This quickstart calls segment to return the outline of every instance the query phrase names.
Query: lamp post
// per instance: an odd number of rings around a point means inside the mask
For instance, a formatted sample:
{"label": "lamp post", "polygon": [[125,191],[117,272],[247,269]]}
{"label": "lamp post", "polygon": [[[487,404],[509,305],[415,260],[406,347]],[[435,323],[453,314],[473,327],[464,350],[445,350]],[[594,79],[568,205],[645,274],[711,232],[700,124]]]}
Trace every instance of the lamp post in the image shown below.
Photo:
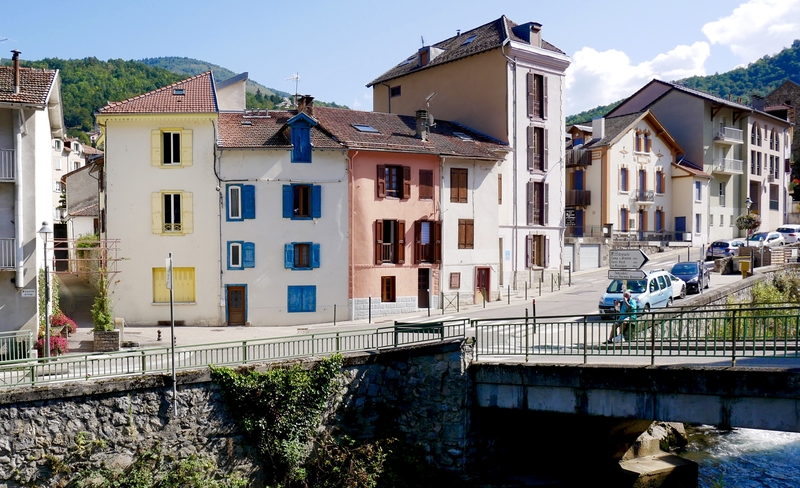
{"label": "lamp post", "polygon": [[[750,209],[753,203],[749,195],[745,201],[745,206],[749,216]],[[750,273],[753,273],[754,256],[752,251],[750,254]],[[749,241],[752,228],[748,227],[747,232],[746,242],[746,246],[749,247]]]}
{"label": "lamp post", "polygon": [[45,283],[45,301],[44,305],[45,309],[45,332],[44,353],[45,357],[49,358],[51,353],[50,348],[50,290],[49,271],[47,253],[47,244],[48,236],[53,233],[53,230],[48,223],[49,222],[44,221],[38,233],[42,236],[43,244],[44,279]]}

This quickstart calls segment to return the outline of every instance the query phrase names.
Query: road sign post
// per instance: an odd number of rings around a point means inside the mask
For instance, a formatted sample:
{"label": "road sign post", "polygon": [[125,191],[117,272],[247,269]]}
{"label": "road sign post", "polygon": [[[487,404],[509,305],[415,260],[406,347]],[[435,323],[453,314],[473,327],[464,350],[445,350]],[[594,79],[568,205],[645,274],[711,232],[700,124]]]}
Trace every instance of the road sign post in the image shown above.
{"label": "road sign post", "polygon": [[645,253],[639,249],[618,249],[609,251],[609,269],[639,269],[650,260]]}
{"label": "road sign post", "polygon": [[646,275],[645,271],[641,270],[626,270],[610,269],[608,272],[608,279],[629,280],[636,280],[645,279]]}

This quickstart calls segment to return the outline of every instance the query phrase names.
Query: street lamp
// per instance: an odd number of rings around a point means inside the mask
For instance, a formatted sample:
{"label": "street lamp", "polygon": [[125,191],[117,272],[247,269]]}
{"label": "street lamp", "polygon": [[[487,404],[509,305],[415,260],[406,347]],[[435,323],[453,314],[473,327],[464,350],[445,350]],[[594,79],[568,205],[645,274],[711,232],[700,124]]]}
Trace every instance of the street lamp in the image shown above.
{"label": "street lamp", "polygon": [[50,357],[50,302],[50,290],[49,271],[47,255],[47,242],[49,234],[53,234],[53,230],[45,220],[38,232],[42,236],[44,255],[43,253],[44,269],[45,293],[45,332],[44,353],[45,357]]}
{"label": "street lamp", "polygon": [[[745,201],[745,205],[748,215],[753,202],[749,196]],[[747,243],[747,247],[749,247],[749,241],[751,229],[749,227],[747,230],[747,237],[746,241]]]}

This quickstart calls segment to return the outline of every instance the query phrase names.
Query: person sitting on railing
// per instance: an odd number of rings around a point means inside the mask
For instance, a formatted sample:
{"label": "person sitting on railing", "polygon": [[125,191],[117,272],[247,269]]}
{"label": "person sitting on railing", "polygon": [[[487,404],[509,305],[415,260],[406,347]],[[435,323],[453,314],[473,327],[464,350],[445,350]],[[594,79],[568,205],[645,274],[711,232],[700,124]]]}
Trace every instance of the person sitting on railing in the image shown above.
{"label": "person sitting on railing", "polygon": [[[614,342],[621,342],[628,339],[628,328],[629,322],[636,319],[636,313],[637,305],[636,300],[632,298],[630,290],[625,290],[622,301],[619,304],[619,312],[617,320],[615,322],[608,340],[604,343],[606,344]],[[617,334],[618,327],[622,331],[618,336]]]}

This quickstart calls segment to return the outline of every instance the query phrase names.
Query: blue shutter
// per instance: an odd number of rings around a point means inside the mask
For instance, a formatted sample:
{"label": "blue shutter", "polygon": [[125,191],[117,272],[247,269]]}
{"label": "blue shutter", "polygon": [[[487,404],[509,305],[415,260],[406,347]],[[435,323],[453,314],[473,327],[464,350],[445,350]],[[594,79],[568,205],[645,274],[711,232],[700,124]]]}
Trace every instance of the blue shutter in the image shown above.
{"label": "blue shutter", "polygon": [[311,190],[311,218],[321,218],[321,185],[312,185]]}
{"label": "blue shutter", "polygon": [[298,312],[302,312],[303,296],[303,287],[299,286],[288,286],[287,301],[287,310],[289,313]]}
{"label": "blue shutter", "polygon": [[251,242],[245,242],[242,247],[243,247],[243,259],[242,263],[244,268],[255,268],[255,244]]}
{"label": "blue shutter", "polygon": [[316,243],[311,245],[311,268],[320,268],[320,244]]}
{"label": "blue shutter", "polygon": [[303,291],[302,304],[302,311],[307,312],[316,312],[316,286],[311,286],[305,286]]}
{"label": "blue shutter", "polygon": [[310,128],[307,126],[298,124],[294,124],[291,128],[291,137],[293,146],[292,155],[292,162],[311,162]]}
{"label": "blue shutter", "polygon": [[291,185],[283,185],[283,218],[292,218],[293,214],[293,189]]}
{"label": "blue shutter", "polygon": [[228,270],[232,269],[231,266],[231,248],[232,242],[228,240],[227,245],[227,251],[226,266]]}
{"label": "blue shutter", "polygon": [[242,188],[242,217],[245,219],[255,219],[255,185],[244,185]]}
{"label": "blue shutter", "polygon": [[294,264],[294,244],[285,244],[285,268],[292,269]]}

